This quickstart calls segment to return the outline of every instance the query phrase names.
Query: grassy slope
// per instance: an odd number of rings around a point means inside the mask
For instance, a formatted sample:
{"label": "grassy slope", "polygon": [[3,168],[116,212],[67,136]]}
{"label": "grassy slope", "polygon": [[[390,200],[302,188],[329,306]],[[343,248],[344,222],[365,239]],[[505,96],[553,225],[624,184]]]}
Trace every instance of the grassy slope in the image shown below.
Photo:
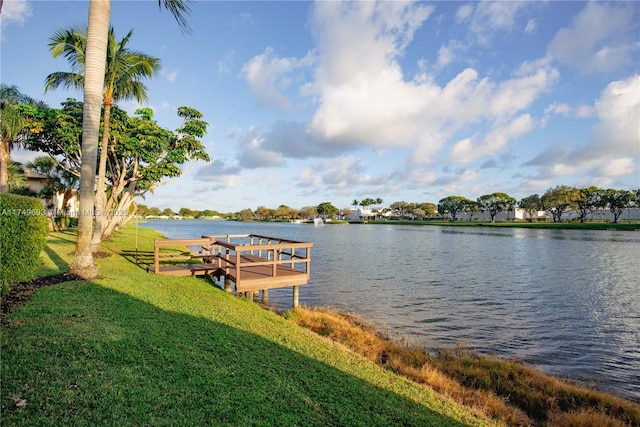
{"label": "grassy slope", "polygon": [[[2,425],[416,425],[490,425],[427,388],[412,383],[258,306],[223,292],[202,279],[155,276],[136,266],[129,251],[135,248],[135,227],[129,227],[104,244],[102,249],[113,255],[99,260],[101,278],[93,282],[71,282],[39,290],[31,301],[10,313],[2,329]],[[72,257],[74,237],[73,233],[52,233],[40,274],[51,274],[63,270]],[[138,241],[140,249],[151,250],[155,231],[140,228]]]}

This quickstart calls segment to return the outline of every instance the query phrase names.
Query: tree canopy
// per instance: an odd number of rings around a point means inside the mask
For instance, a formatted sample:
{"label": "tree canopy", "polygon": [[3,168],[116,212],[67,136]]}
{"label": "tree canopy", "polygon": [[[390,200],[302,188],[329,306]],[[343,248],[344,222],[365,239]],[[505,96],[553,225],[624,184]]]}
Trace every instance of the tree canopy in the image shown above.
{"label": "tree canopy", "polygon": [[[208,124],[202,118],[202,114],[191,107],[179,107],[178,114],[183,120],[181,127],[175,131],[162,128],[152,120],[146,110],[131,118],[125,111],[113,106],[111,134],[113,141],[108,153],[106,181],[109,195],[103,211],[96,214],[106,215],[107,223],[103,231],[103,238],[109,236],[116,226],[133,214],[130,208],[136,197],[141,196],[157,187],[168,179],[179,177],[182,173],[181,165],[193,160],[209,161],[209,157],[199,138],[205,134]],[[77,174],[81,157],[82,103],[73,99],[69,99],[62,104],[62,109],[48,109],[44,114],[43,131],[28,140],[28,148],[37,151],[41,151],[59,159],[64,168]]]}

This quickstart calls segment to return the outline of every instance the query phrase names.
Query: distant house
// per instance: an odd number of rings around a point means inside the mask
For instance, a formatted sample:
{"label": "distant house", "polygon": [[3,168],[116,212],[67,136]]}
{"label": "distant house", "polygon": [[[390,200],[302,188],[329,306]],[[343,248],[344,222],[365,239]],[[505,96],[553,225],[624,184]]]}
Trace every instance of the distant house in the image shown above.
{"label": "distant house", "polygon": [[[41,175],[34,171],[29,169],[24,169],[26,179],[25,186],[26,187],[37,193],[46,188],[48,177]],[[43,206],[51,211],[55,215],[60,212],[64,211],[65,206],[63,206],[64,200],[64,193],[55,193],[51,200],[42,199]],[[67,211],[69,216],[76,217],[79,210],[79,199],[77,190],[73,189],[66,204]]]}

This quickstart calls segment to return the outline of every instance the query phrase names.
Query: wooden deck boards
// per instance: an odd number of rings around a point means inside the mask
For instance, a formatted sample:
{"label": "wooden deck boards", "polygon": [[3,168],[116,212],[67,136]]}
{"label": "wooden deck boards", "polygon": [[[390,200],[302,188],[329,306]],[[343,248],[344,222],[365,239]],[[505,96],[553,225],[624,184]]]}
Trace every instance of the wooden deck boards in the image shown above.
{"label": "wooden deck boards", "polygon": [[[278,240],[278,243],[270,243],[264,244],[261,239],[257,244],[240,244],[234,245],[230,243],[211,239],[200,239],[160,240],[156,241],[154,255],[154,266],[149,268],[149,271],[164,275],[179,276],[189,276],[210,275],[231,280],[235,283],[236,292],[248,292],[307,284],[309,279],[310,251],[311,243],[289,241],[261,236],[249,235],[243,237]],[[162,253],[159,248],[179,245],[189,246],[202,245],[208,249],[192,256],[192,259],[200,259],[206,261],[201,263],[191,263],[177,264],[170,254]],[[295,248],[307,248],[304,256],[295,255]],[[268,254],[268,258],[252,254],[254,253]],[[172,264],[160,264],[164,261]]]}

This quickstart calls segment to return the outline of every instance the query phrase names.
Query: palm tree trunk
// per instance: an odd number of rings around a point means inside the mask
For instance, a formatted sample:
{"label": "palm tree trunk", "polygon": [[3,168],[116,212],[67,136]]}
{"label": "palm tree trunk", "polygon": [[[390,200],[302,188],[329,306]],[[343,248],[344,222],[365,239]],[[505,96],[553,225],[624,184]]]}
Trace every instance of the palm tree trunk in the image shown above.
{"label": "palm tree trunk", "polygon": [[8,170],[10,155],[9,145],[4,140],[0,144],[0,193],[7,191],[8,175]]}
{"label": "palm tree trunk", "polygon": [[70,268],[70,272],[88,280],[96,278],[98,270],[94,263],[91,244],[93,217],[94,189],[101,108],[102,107],[107,45],[110,13],[110,0],[91,0],[89,6],[88,27],[85,69],[85,82],[83,116],[82,152],[81,175],[79,197],[79,211],[78,233],[74,258]]}
{"label": "palm tree trunk", "polygon": [[104,106],[103,131],[97,181],[95,203],[96,207],[95,226],[91,242],[93,254],[99,251],[102,238],[103,229],[105,221],[106,189],[106,167],[108,152],[108,146],[110,134],[110,113],[112,100],[105,99]]}

